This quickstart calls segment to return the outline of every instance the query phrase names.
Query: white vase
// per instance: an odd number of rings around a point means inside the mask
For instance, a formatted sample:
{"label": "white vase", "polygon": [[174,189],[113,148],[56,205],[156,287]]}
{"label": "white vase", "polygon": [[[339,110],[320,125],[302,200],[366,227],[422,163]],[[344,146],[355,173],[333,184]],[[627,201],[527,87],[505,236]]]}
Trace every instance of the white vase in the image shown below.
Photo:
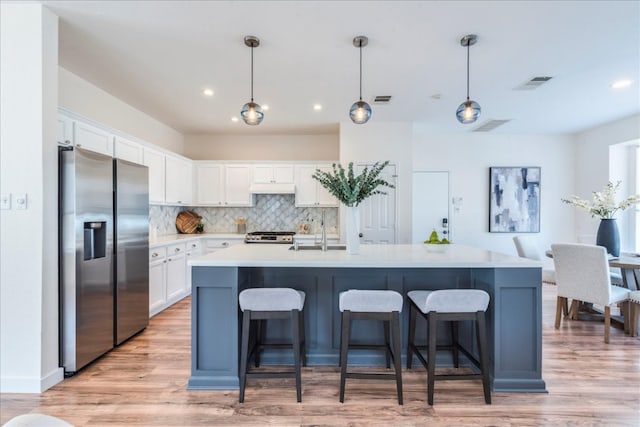
{"label": "white vase", "polygon": [[360,239],[359,235],[360,231],[359,218],[359,209],[356,205],[355,207],[346,207],[346,250],[348,254],[358,254],[360,246]]}

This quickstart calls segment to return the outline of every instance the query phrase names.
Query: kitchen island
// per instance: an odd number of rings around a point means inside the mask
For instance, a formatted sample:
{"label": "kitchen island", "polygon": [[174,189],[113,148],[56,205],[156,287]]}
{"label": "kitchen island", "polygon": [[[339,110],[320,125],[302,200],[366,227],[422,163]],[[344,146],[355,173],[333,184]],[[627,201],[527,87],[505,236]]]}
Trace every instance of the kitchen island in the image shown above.
{"label": "kitchen island", "polygon": [[[497,392],[547,392],[542,377],[542,336],[541,263],[481,249],[453,244],[442,246],[442,252],[431,252],[427,245],[362,245],[358,255],[349,255],[343,250],[309,250],[291,251],[288,245],[241,245],[191,260],[188,264],[192,270],[192,367],[188,388],[193,389],[238,389],[239,322],[238,293],[247,287],[292,287],[306,292],[305,310],[307,357],[309,365],[338,366],[340,326],[338,294],[347,289],[386,289],[398,291],[403,295],[412,290],[429,290],[459,288],[473,288],[486,290],[492,298],[487,313],[490,366],[492,389]],[[372,366],[384,364],[384,356],[373,352],[353,352],[348,363]],[[355,323],[351,335],[355,341],[366,337],[382,337],[382,328]],[[460,322],[460,341],[471,352],[477,355],[471,323]],[[266,338],[286,340],[289,335],[288,323],[271,321]],[[261,357],[263,363],[291,363],[289,354],[274,352]],[[401,317],[402,347],[406,345],[408,311],[406,303]],[[438,365],[452,364],[447,352],[439,352]],[[426,342],[426,327],[420,323],[416,334]],[[441,333],[439,337],[448,337],[449,333]]]}

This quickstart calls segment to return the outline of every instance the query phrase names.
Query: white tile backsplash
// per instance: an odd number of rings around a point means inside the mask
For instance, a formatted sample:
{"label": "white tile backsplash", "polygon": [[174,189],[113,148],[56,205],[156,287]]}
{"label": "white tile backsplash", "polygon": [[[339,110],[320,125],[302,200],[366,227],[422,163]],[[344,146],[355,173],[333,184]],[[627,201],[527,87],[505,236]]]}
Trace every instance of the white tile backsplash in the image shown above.
{"label": "white tile backsplash", "polygon": [[295,207],[295,195],[279,195],[256,195],[256,202],[254,207],[222,208],[214,207],[150,206],[150,225],[151,229],[157,228],[157,235],[177,234],[175,223],[178,213],[184,210],[191,210],[201,215],[204,226],[204,231],[210,233],[233,233],[237,232],[236,218],[247,218],[246,232],[257,231],[298,231],[300,224],[309,224],[309,233],[320,233],[321,210],[325,208],[325,214],[327,225],[327,231],[331,233],[338,233],[338,208]]}

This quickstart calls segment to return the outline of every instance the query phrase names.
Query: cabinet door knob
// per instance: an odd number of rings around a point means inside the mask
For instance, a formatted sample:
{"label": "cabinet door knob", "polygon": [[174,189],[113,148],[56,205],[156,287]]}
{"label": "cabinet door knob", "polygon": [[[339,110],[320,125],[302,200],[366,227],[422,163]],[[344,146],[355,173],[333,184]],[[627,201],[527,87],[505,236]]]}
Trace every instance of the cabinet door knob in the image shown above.
{"label": "cabinet door knob", "polygon": [[180,248],[175,248],[175,252],[177,253],[180,252]]}
{"label": "cabinet door knob", "polygon": [[71,141],[69,140],[65,140],[64,143],[66,145],[70,145],[71,143]]}
{"label": "cabinet door knob", "polygon": [[194,248],[198,246],[194,243],[191,245],[193,249]]}
{"label": "cabinet door knob", "polygon": [[76,147],[82,147],[82,144],[76,143]]}
{"label": "cabinet door knob", "polygon": [[153,253],[152,256],[153,258],[158,257],[158,253]]}
{"label": "cabinet door knob", "polygon": [[228,242],[224,242],[223,241],[222,246],[229,246],[229,243]]}

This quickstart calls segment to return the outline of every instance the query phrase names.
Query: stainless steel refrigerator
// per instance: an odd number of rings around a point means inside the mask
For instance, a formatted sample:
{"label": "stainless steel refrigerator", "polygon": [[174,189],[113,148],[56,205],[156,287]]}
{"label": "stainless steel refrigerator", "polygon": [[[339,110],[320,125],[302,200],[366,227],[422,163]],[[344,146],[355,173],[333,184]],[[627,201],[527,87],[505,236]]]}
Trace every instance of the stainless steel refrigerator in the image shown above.
{"label": "stainless steel refrigerator", "polygon": [[60,298],[61,364],[67,373],[75,372],[145,328],[148,323],[148,171],[146,167],[77,148],[61,148],[59,153],[60,237]]}

